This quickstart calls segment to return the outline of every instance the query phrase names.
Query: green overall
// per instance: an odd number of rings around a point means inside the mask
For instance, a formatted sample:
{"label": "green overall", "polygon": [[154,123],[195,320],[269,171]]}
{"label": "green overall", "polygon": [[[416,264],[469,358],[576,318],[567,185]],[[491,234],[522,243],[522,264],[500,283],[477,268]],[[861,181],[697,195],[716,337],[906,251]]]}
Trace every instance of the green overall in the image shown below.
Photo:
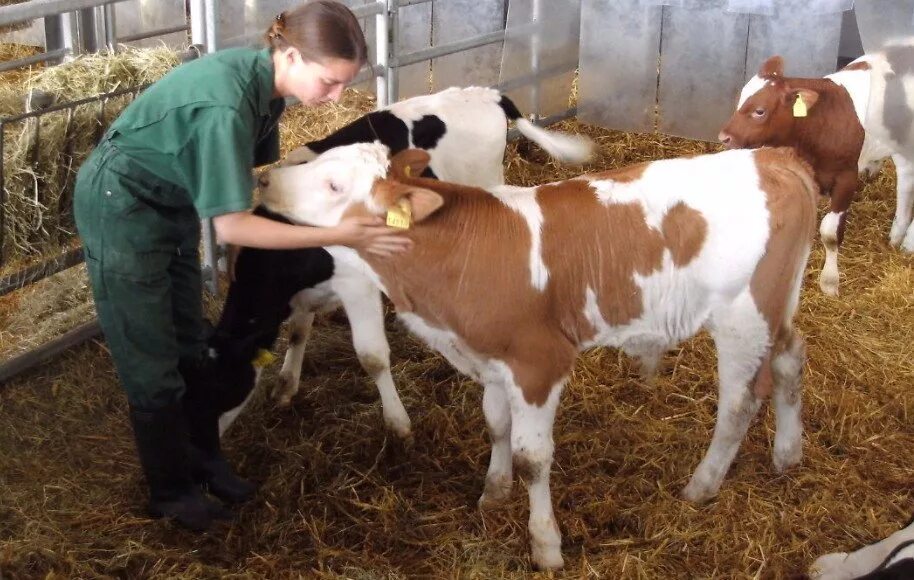
{"label": "green overall", "polygon": [[178,365],[179,361],[199,357],[205,349],[199,256],[200,219],[251,208],[253,167],[279,159],[278,121],[285,102],[273,96],[275,75],[269,50],[228,49],[179,66],[140,95],[113,124],[79,171],[74,192],[74,215],[82,241],[99,320],[131,406],[142,409],[158,409],[181,400],[185,387]]}

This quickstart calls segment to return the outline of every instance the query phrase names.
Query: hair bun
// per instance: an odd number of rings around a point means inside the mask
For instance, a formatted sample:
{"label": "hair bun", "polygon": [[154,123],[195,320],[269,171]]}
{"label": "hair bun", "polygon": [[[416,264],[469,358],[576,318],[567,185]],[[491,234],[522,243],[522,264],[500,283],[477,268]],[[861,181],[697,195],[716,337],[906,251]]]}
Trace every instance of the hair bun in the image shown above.
{"label": "hair bun", "polygon": [[274,38],[281,37],[285,31],[286,23],[286,19],[285,12],[280,12],[274,19],[271,25],[270,29],[268,33],[269,38]]}

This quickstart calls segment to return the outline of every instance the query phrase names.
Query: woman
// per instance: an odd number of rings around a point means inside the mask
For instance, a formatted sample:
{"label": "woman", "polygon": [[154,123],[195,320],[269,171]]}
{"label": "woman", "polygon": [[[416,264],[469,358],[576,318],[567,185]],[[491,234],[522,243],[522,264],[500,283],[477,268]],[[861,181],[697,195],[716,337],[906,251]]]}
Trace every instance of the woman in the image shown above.
{"label": "woman", "polygon": [[193,530],[207,530],[213,519],[227,517],[228,511],[200,491],[202,487],[226,503],[239,503],[252,497],[255,486],[235,475],[219,451],[218,414],[238,403],[207,383],[203,355],[205,344],[199,259],[200,218],[211,218],[220,243],[272,249],[343,245],[382,255],[406,250],[409,243],[375,220],[350,219],[333,228],[315,228],[278,223],[250,214],[253,167],[278,160],[278,122],[287,96],[295,96],[307,107],[337,99],[365,62],[368,50],[357,20],[345,6],[328,0],[316,0],[279,15],[266,34],[268,49],[229,49],[179,66],[144,92],[115,121],[80,170],[75,187],[75,219],[82,240],[99,319],[129,403],[136,444],[149,489],[149,513],[154,517],[168,517]]}

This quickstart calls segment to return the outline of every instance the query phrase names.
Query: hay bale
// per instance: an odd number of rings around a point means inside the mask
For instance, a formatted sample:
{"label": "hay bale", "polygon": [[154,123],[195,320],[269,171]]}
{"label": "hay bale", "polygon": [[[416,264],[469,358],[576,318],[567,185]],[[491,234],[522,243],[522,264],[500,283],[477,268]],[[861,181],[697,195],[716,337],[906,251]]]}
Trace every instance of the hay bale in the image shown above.
{"label": "hay bale", "polygon": [[[104,130],[130,101],[132,96],[126,95],[108,100],[8,124],[5,129],[3,158],[6,222],[0,257],[10,271],[10,264],[38,256],[52,254],[74,242],[75,234],[71,208],[72,188],[77,170]],[[52,96],[55,103],[66,103],[97,95],[139,86],[155,81],[179,63],[179,55],[172,50],[163,47],[154,49],[129,49],[122,52],[85,55],[63,65],[36,70],[16,84],[0,84],[0,117],[10,117],[24,112],[24,96],[31,91],[40,91]]]}

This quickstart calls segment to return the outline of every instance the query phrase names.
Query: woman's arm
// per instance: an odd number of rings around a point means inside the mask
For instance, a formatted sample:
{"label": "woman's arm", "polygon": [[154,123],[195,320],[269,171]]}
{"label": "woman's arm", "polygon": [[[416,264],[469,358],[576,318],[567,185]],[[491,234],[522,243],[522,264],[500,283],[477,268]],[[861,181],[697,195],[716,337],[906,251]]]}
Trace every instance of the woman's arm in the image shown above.
{"label": "woman's arm", "polygon": [[397,230],[387,227],[381,218],[371,217],[359,217],[345,218],[338,226],[328,227],[315,227],[292,225],[274,221],[246,212],[234,212],[213,217],[213,223],[219,243],[267,249],[291,249],[337,245],[347,246],[376,255],[385,256],[404,251],[411,247],[411,240],[397,234]]}

